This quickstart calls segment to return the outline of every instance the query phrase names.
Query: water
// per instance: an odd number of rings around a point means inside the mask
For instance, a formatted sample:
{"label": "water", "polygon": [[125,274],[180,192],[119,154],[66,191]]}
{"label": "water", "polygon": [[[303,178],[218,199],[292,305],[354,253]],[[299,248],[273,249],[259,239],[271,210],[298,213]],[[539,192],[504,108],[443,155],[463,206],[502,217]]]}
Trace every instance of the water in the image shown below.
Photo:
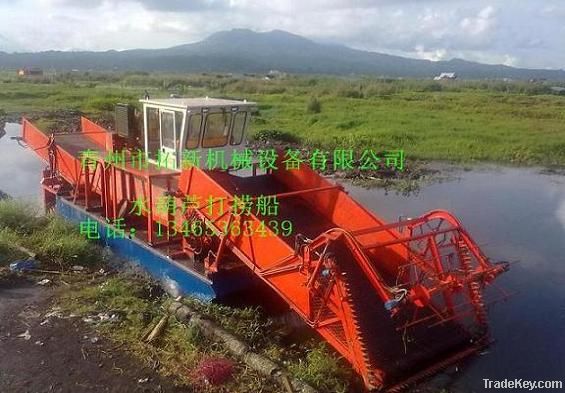
{"label": "water", "polygon": [[[493,260],[519,260],[509,272],[498,278],[497,284],[517,293],[507,301],[495,305],[490,312],[492,335],[497,341],[487,354],[476,358],[467,366],[456,382],[458,390],[483,392],[483,379],[561,380],[565,374],[565,364],[562,360],[565,349],[565,212],[565,176],[543,175],[533,169],[500,169],[480,169],[461,173],[458,180],[424,187],[417,196],[401,196],[381,190],[368,190],[348,185],[352,196],[387,220],[396,221],[400,215],[414,217],[433,209],[445,209],[454,213]],[[31,150],[21,148],[10,136],[20,135],[20,125],[8,124],[6,128],[7,133],[0,141],[0,189],[16,197],[37,200],[41,192],[39,183],[44,165]]]}
{"label": "water", "polygon": [[511,271],[499,277],[495,284],[517,293],[505,302],[494,305],[490,312],[492,334],[497,343],[486,354],[473,360],[456,382],[460,391],[483,391],[483,377],[495,380],[521,378],[525,380],[563,380],[565,373],[565,271],[565,176],[543,175],[533,169],[495,169],[462,172],[459,180],[427,186],[418,195],[406,197],[386,193],[381,190],[367,190],[350,186],[351,195],[383,217],[392,221],[398,220],[399,215],[414,217],[434,209],[445,209],[454,213],[483,249],[494,260],[521,261],[511,266]]}
{"label": "water", "polygon": [[35,153],[28,148],[21,147],[16,140],[12,140],[11,137],[20,136],[21,132],[21,125],[13,123],[7,123],[5,127],[5,133],[0,139],[0,190],[10,195],[15,198],[36,204],[40,201],[41,189],[40,184],[42,169],[46,166]]}

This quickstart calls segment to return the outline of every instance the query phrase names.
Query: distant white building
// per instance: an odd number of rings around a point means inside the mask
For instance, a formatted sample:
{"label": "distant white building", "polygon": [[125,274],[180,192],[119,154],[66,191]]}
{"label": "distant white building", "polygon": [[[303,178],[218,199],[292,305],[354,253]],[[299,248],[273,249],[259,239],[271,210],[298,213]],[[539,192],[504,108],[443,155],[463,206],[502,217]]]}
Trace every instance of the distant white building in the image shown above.
{"label": "distant white building", "polygon": [[271,80],[272,79],[278,79],[286,77],[287,75],[286,73],[278,70],[270,70],[266,76],[265,79]]}
{"label": "distant white building", "polygon": [[442,73],[438,76],[434,77],[435,82],[436,81],[445,80],[453,80],[457,79],[457,77],[456,73]]}

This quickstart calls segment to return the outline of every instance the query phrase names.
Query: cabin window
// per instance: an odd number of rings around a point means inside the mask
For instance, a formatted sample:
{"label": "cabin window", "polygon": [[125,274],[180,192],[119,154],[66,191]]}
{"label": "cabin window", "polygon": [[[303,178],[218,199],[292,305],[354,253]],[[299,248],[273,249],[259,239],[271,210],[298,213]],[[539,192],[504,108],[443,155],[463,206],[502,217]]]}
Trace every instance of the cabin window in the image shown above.
{"label": "cabin window", "polygon": [[186,137],[185,149],[193,149],[198,147],[200,138],[202,119],[202,114],[194,114],[190,116],[187,138]]}
{"label": "cabin window", "polygon": [[160,139],[159,116],[159,110],[155,108],[146,108],[147,130],[147,151],[148,157],[154,157],[157,153],[160,148]]}
{"label": "cabin window", "polygon": [[230,142],[231,145],[238,145],[242,143],[243,138],[246,125],[247,117],[247,112],[237,112],[234,117],[233,127]]}
{"label": "cabin window", "polygon": [[209,113],[206,118],[206,122],[203,142],[202,147],[209,148],[225,146],[227,143],[229,131],[231,116],[231,112],[223,112],[221,113]]}
{"label": "cabin window", "polygon": [[180,137],[181,138],[183,122],[183,112],[175,112],[175,121],[176,131],[177,147],[180,142],[179,141]]}
{"label": "cabin window", "polygon": [[167,112],[163,111],[161,114],[161,126],[162,146],[171,149],[175,149],[175,117],[174,112]]}

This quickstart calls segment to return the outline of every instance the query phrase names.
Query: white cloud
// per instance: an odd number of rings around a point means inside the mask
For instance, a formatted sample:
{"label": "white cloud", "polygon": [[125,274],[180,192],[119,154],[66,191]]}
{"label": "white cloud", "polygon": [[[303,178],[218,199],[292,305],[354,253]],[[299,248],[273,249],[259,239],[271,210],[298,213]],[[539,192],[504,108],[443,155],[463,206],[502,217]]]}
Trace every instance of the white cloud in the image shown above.
{"label": "white cloud", "polygon": [[425,59],[433,61],[437,61],[444,60],[447,58],[448,54],[447,50],[445,49],[426,50],[424,46],[423,45],[419,45],[415,47],[416,53],[417,58]]}
{"label": "white cloud", "polygon": [[0,34],[6,38],[0,41],[0,50],[18,48],[34,50],[79,48],[92,50],[165,47],[197,41],[216,31],[240,27],[263,31],[275,29],[286,30],[322,41],[341,43],[358,48],[434,60],[462,57],[471,60],[520,66],[565,68],[565,26],[562,22],[565,8],[562,2],[557,0],[478,0],[471,2],[460,0],[283,0],[274,1],[254,0],[24,0],[0,1]]}
{"label": "white cloud", "polygon": [[486,33],[493,26],[494,20],[494,7],[490,6],[487,6],[480,11],[476,17],[468,17],[464,18],[461,22],[461,26],[465,32],[474,36],[480,35]]}
{"label": "white cloud", "polygon": [[504,60],[501,64],[512,67],[517,65],[518,63],[518,59],[515,57],[508,54],[504,55]]}

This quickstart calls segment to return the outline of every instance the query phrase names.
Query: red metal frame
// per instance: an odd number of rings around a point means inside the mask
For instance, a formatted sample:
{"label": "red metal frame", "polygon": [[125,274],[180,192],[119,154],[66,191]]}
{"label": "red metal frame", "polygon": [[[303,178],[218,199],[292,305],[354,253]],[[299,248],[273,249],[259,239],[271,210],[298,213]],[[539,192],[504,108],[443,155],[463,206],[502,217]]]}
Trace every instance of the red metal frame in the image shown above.
{"label": "red metal frame", "polygon": [[[169,227],[173,221],[200,220],[215,234],[197,238],[186,236],[167,237],[167,244],[179,243],[179,253],[207,255],[204,262],[209,275],[228,268],[226,258],[233,255],[280,295],[283,300],[345,358],[362,377],[368,390],[393,385],[394,390],[476,351],[488,342],[486,313],[482,293],[483,287],[508,268],[507,264],[492,264],[454,216],[444,211],[433,211],[418,218],[387,224],[347,195],[342,187],[331,183],[306,166],[299,170],[276,170],[269,175],[289,191],[274,193],[278,200],[292,199],[308,205],[313,217],[320,217],[331,225],[312,238],[297,234],[294,247],[267,227],[268,237],[223,234],[222,228],[248,221],[258,224],[261,218],[252,214],[238,215],[229,207],[224,213],[202,206],[182,212],[182,199],[189,195],[222,198],[232,204],[235,195],[217,181],[215,174],[192,167],[181,172],[165,171],[151,166],[145,171],[97,162],[93,170],[82,170],[80,159],[57,145],[58,135],[47,137],[24,118],[23,138],[49,165],[44,174],[43,185],[46,191],[46,202],[53,201],[47,195],[55,195],[69,189],[74,201],[110,220],[123,216],[128,218],[127,208],[135,198],[142,196],[149,200],[145,231],[148,245],[158,246],[154,232],[156,223]],[[476,342],[448,351],[438,351],[437,356],[416,362],[411,370],[398,375],[391,359],[399,354],[372,336],[419,335],[424,331],[443,333],[446,326],[454,326]],[[117,137],[86,119],[82,119],[83,130],[76,138],[87,138],[105,151],[119,143]],[[173,216],[154,213],[155,198],[163,194],[176,196],[177,210]],[[371,303],[365,304],[362,299],[364,293],[370,295]],[[412,356],[416,349],[406,349],[406,356]]]}

